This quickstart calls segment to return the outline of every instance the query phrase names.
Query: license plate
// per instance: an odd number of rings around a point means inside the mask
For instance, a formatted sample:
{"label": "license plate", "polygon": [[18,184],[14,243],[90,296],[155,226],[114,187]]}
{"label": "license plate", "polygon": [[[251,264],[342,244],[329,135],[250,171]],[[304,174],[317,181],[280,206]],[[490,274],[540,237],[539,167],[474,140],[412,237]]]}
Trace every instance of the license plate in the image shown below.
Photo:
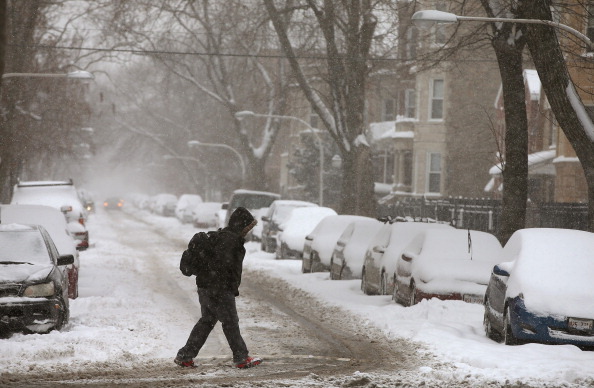
{"label": "license plate", "polygon": [[475,295],[463,295],[463,301],[467,303],[483,304],[483,298]]}
{"label": "license plate", "polygon": [[588,331],[592,330],[594,325],[593,324],[594,321],[590,319],[572,318],[568,318],[568,324],[569,328],[580,331]]}

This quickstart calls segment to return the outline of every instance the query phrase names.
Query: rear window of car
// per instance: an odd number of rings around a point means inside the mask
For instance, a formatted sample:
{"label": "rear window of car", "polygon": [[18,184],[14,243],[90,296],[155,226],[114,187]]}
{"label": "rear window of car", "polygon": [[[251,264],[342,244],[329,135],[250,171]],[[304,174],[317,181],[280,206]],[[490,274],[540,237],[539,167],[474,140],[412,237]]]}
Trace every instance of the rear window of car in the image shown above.
{"label": "rear window of car", "polygon": [[0,262],[11,261],[9,262],[39,264],[49,264],[51,261],[45,241],[39,231],[35,229],[26,230],[0,231]]}
{"label": "rear window of car", "polygon": [[229,206],[230,209],[235,209],[239,207],[243,207],[247,209],[258,209],[268,207],[278,198],[273,196],[254,194],[246,194],[242,195],[234,195],[232,200]]}

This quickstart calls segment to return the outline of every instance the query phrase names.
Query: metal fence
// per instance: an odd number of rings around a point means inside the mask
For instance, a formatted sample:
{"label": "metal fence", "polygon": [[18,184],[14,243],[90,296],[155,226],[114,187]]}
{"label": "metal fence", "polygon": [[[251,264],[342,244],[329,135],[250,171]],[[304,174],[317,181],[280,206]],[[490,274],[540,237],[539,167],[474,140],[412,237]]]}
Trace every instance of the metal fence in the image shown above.
{"label": "metal fence", "polygon": [[[389,216],[393,218],[400,217],[419,219],[430,219],[447,222],[458,228],[466,228],[488,232],[494,234],[498,234],[501,217],[501,201],[493,199],[453,198],[443,199],[411,198],[402,198],[389,204],[381,204],[378,209],[380,218]],[[588,226],[587,219],[587,204],[577,203],[540,203],[527,206],[526,227],[545,227],[587,230]]]}

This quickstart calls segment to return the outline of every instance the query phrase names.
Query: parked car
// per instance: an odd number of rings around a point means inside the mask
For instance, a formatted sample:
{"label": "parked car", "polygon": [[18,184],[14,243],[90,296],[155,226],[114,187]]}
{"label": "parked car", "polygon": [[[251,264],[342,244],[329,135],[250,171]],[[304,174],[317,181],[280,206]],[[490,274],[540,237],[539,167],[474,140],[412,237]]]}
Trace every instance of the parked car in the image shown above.
{"label": "parked car", "polygon": [[371,241],[381,228],[384,223],[372,218],[365,218],[363,219],[354,221],[347,226],[337,241],[332,254],[330,264],[330,279],[335,280],[340,280],[361,279],[361,272],[367,249]]}
{"label": "parked car", "polygon": [[338,215],[334,216],[328,216],[318,223],[314,230],[306,236],[303,250],[302,265],[302,272],[321,272],[329,270],[331,257],[335,246],[342,233],[350,223],[362,219],[366,219],[366,217],[350,215]]}
{"label": "parked car", "polygon": [[70,254],[60,255],[47,231],[42,226],[32,225],[10,224],[0,224],[0,333],[5,334],[18,331],[44,333],[53,329],[60,330],[69,319],[68,280],[66,266],[74,263],[74,257]]}
{"label": "parked car", "polygon": [[398,258],[400,258],[403,250],[419,232],[432,228],[446,228],[453,229],[453,227],[447,224],[427,221],[421,221],[417,222],[413,220],[408,221],[403,220],[392,223],[386,223],[374,237],[371,242],[366,252],[362,270],[361,290],[368,295],[393,295],[394,285],[394,279],[393,275],[395,271]]}
{"label": "parked car", "polygon": [[236,208],[241,207],[245,208],[254,214],[254,211],[258,209],[267,208],[276,200],[281,199],[280,194],[269,192],[240,189],[234,191],[228,203],[224,224],[226,226],[228,223],[230,216]]}
{"label": "parked car", "polygon": [[[79,251],[89,248],[89,235],[86,228],[87,213],[78,196],[78,193],[74,185],[72,179],[68,181],[36,181],[20,182],[14,186],[11,204],[31,204],[44,205],[56,208],[62,212],[69,224],[69,228],[73,236],[77,241]],[[72,223],[78,223],[83,227],[77,226]]]}
{"label": "parked car", "polygon": [[79,189],[78,191],[78,195],[80,200],[88,214],[96,212],[95,211],[95,202],[91,193],[88,191],[84,189]]}
{"label": "parked car", "polygon": [[179,198],[176,205],[175,210],[175,214],[180,222],[185,223],[193,223],[194,220],[193,215],[193,211],[195,207],[199,204],[203,202],[201,195],[191,194],[182,194]]}
{"label": "parked car", "polygon": [[201,228],[218,228],[217,212],[221,211],[221,203],[217,202],[203,202],[196,205],[192,211],[192,217],[194,226]]}
{"label": "parked car", "polygon": [[74,262],[67,267],[68,279],[68,295],[70,299],[76,299],[78,296],[78,283],[80,263],[76,240],[70,235],[65,218],[61,212],[54,208],[42,205],[0,205],[0,222],[3,224],[9,224],[13,223],[22,224],[34,224],[43,226],[52,239],[60,255],[65,255],[69,254],[73,256]]}
{"label": "parked car", "polygon": [[262,217],[261,249],[266,252],[271,253],[276,252],[277,246],[277,235],[281,226],[289,217],[294,209],[301,207],[317,207],[318,205],[312,202],[292,200],[275,200],[268,209],[265,216]]}
{"label": "parked car", "polygon": [[103,202],[103,206],[105,210],[122,210],[122,209],[124,205],[124,200],[118,197],[111,197],[107,199]]}
{"label": "parked car", "polygon": [[413,305],[424,299],[438,298],[444,300],[461,300],[472,303],[482,303],[489,280],[490,271],[493,265],[501,261],[502,246],[494,235],[480,231],[457,229],[430,229],[421,232],[406,246],[396,264],[394,298],[397,302],[407,306]]}
{"label": "parked car", "polygon": [[155,214],[167,217],[175,217],[175,209],[177,205],[178,200],[176,196],[172,194],[163,193],[155,196],[153,202],[151,211],[152,210]]}
{"label": "parked car", "polygon": [[297,208],[292,211],[288,220],[281,226],[279,236],[279,245],[276,251],[276,259],[294,259],[301,260],[305,243],[306,236],[312,232],[320,221],[325,217],[338,214],[333,209],[326,207],[321,207],[303,207]]}
{"label": "parked car", "polygon": [[519,230],[514,233],[505,245],[500,263],[494,266],[484,299],[484,326],[487,336],[510,345],[525,342],[534,342],[552,344],[568,344],[591,347],[594,343],[594,305],[593,301],[594,289],[594,234],[586,231],[559,229],[535,228]]}

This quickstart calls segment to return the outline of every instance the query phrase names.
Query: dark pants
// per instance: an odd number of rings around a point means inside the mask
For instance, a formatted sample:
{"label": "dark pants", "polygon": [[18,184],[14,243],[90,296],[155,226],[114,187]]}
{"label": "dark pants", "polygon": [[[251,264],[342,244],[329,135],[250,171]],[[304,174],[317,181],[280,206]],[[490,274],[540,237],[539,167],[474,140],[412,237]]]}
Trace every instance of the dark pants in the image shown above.
{"label": "dark pants", "polygon": [[178,357],[185,359],[191,359],[197,356],[217,321],[221,322],[223,331],[233,354],[233,362],[239,362],[245,360],[248,355],[248,350],[240,332],[238,324],[239,320],[236,308],[235,296],[231,291],[214,290],[199,288],[198,293],[202,316],[192,330],[185,346],[178,351]]}

